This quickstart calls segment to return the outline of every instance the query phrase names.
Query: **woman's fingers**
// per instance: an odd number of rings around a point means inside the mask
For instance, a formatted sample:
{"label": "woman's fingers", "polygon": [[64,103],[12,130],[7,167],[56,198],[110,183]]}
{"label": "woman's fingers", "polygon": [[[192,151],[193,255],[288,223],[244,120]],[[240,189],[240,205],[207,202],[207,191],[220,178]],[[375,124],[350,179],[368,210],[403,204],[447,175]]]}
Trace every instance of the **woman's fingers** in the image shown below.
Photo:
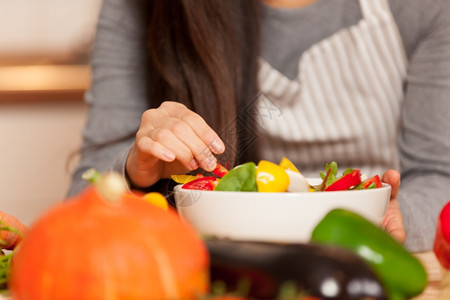
{"label": "woman's fingers", "polygon": [[[177,157],[180,160],[184,163],[186,163],[185,159],[193,159],[200,163],[200,166],[207,171],[212,171],[216,166],[217,161],[210,148],[196,133],[189,124],[178,119],[168,119],[167,124],[169,131],[154,139],[166,146],[173,145],[174,139],[182,142],[185,146]],[[170,140],[166,135],[173,135]],[[184,158],[186,154],[188,157]]]}
{"label": "woman's fingers", "polygon": [[175,102],[163,102],[159,108],[150,109],[143,113],[139,130],[136,135],[136,141],[128,156],[126,168],[130,180],[136,185],[144,187],[153,184],[158,180],[168,175],[193,170],[201,167],[207,171],[213,171],[217,163],[214,154],[220,154],[225,150],[225,146],[218,135],[207,124],[203,118],[182,104]]}
{"label": "woman's fingers", "polygon": [[399,205],[397,198],[398,193],[400,185],[400,173],[396,170],[389,170],[384,173],[382,177],[382,181],[391,185],[391,193],[390,200],[386,214],[385,218],[382,224],[386,231],[392,235],[396,239],[402,243],[406,240],[406,235],[403,223],[403,220]]}
{"label": "woman's fingers", "polygon": [[176,157],[175,153],[159,143],[155,142],[150,138],[146,136],[141,137],[138,142],[137,140],[137,146],[140,152],[141,152],[148,155],[149,156],[153,156],[161,160],[166,162],[170,162],[175,161]]}
{"label": "woman's fingers", "polygon": [[389,205],[384,222],[383,221],[383,226],[388,233],[401,243],[404,243],[406,239],[406,233],[403,224],[403,219],[400,210],[399,205],[397,199],[390,201]]}
{"label": "woman's fingers", "polygon": [[202,168],[208,171],[212,171],[216,166],[217,161],[213,153],[217,154],[223,152],[225,148],[222,141],[218,136],[206,123],[199,115],[191,111],[181,104],[172,102],[165,102],[157,109],[149,110],[143,115],[142,124],[152,124],[141,129],[138,135],[150,137],[152,141],[161,144],[176,155],[176,159],[189,169],[198,162]]}
{"label": "woman's fingers", "polygon": [[178,117],[182,120],[189,124],[193,131],[203,142],[208,148],[212,152],[216,154],[220,154],[224,152],[225,147],[222,141],[215,131],[210,128],[202,117],[195,113],[189,110],[180,113]]}
{"label": "woman's fingers", "polygon": [[160,107],[167,115],[182,121],[188,125],[203,142],[207,147],[211,151],[216,154],[224,153],[225,149],[225,146],[223,142],[217,134],[206,122],[201,116],[187,108],[182,104],[176,102],[172,102],[168,101],[163,103]]}
{"label": "woman's fingers", "polygon": [[390,185],[391,185],[391,199],[396,198],[397,198],[398,193],[400,185],[400,180],[401,176],[399,172],[399,171],[391,169],[385,172],[382,177],[382,181]]}

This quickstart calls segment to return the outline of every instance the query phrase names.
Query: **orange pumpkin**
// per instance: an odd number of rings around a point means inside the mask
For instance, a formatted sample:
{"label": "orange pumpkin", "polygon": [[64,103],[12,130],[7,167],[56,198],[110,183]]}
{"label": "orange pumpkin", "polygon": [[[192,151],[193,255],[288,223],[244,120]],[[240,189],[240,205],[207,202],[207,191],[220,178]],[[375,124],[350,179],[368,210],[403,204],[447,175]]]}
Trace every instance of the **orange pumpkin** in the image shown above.
{"label": "orange pumpkin", "polygon": [[44,215],[32,226],[13,256],[10,283],[10,288],[14,299],[55,300],[82,299],[194,299],[208,291],[209,284],[208,269],[208,254],[205,245],[190,226],[179,218],[173,210],[165,211],[136,197],[125,196],[122,189],[114,201],[107,200],[99,188],[89,187],[80,195],[60,204]]}

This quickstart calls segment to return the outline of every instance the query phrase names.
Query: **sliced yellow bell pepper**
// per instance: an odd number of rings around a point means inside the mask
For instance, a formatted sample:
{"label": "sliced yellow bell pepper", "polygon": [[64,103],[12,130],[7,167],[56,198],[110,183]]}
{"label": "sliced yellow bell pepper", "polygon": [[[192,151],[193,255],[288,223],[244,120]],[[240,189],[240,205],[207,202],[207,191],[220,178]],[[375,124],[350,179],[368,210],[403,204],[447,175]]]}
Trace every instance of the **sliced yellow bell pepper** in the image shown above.
{"label": "sliced yellow bell pepper", "polygon": [[300,173],[300,171],[298,169],[288,158],[284,157],[283,157],[279,164],[279,166],[286,170],[290,170],[295,172]]}
{"label": "sliced yellow bell pepper", "polygon": [[288,174],[285,171],[285,169],[276,164],[265,160],[261,160],[258,164],[256,172],[256,181],[257,187],[259,192],[286,192],[290,182]]}
{"label": "sliced yellow bell pepper", "polygon": [[176,182],[180,184],[184,184],[193,180],[197,178],[196,176],[190,175],[186,175],[182,174],[180,175],[171,175],[171,178]]}

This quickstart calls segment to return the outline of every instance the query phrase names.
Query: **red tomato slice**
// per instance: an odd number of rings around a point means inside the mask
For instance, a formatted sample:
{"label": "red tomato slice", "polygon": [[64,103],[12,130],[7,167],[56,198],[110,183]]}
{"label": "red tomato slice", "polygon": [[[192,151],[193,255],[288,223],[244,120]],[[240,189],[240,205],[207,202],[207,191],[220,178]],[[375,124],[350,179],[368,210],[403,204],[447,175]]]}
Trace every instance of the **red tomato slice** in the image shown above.
{"label": "red tomato slice", "polygon": [[349,189],[350,187],[358,185],[361,181],[360,174],[360,170],[357,169],[352,172],[343,176],[326,188],[326,191],[340,191]]}
{"label": "red tomato slice", "polygon": [[228,169],[223,166],[219,163],[217,162],[216,168],[212,171],[214,174],[220,178],[221,178],[226,174],[228,173]]}
{"label": "red tomato slice", "polygon": [[382,183],[381,180],[378,175],[376,175],[366,180],[362,183],[362,187],[365,189],[369,187],[372,183],[374,183],[376,188],[378,188],[382,187]]}
{"label": "red tomato slice", "polygon": [[183,189],[202,190],[214,190],[215,186],[217,185],[217,181],[215,177],[213,176],[209,176],[207,177],[203,177],[195,179],[187,183],[182,186]]}

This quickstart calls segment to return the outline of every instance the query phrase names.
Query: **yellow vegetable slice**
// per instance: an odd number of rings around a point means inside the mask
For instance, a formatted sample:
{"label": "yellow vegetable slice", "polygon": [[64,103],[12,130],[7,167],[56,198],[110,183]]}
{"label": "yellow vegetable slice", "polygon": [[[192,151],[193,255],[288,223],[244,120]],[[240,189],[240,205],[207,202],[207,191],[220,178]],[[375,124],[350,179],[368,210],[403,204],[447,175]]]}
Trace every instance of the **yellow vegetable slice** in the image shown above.
{"label": "yellow vegetable slice", "polygon": [[157,192],[152,192],[145,194],[143,197],[144,200],[148,202],[165,210],[168,210],[169,205],[165,197],[161,194]]}
{"label": "yellow vegetable slice", "polygon": [[259,192],[286,192],[290,181],[285,169],[276,164],[265,160],[261,160],[258,164],[256,172],[256,182]]}
{"label": "yellow vegetable slice", "polygon": [[196,176],[190,175],[171,175],[171,178],[176,182],[180,184],[184,184],[193,180],[197,178]]}
{"label": "yellow vegetable slice", "polygon": [[286,170],[290,170],[295,172],[300,173],[300,172],[297,168],[288,158],[284,157],[283,157],[279,164],[279,166]]}

